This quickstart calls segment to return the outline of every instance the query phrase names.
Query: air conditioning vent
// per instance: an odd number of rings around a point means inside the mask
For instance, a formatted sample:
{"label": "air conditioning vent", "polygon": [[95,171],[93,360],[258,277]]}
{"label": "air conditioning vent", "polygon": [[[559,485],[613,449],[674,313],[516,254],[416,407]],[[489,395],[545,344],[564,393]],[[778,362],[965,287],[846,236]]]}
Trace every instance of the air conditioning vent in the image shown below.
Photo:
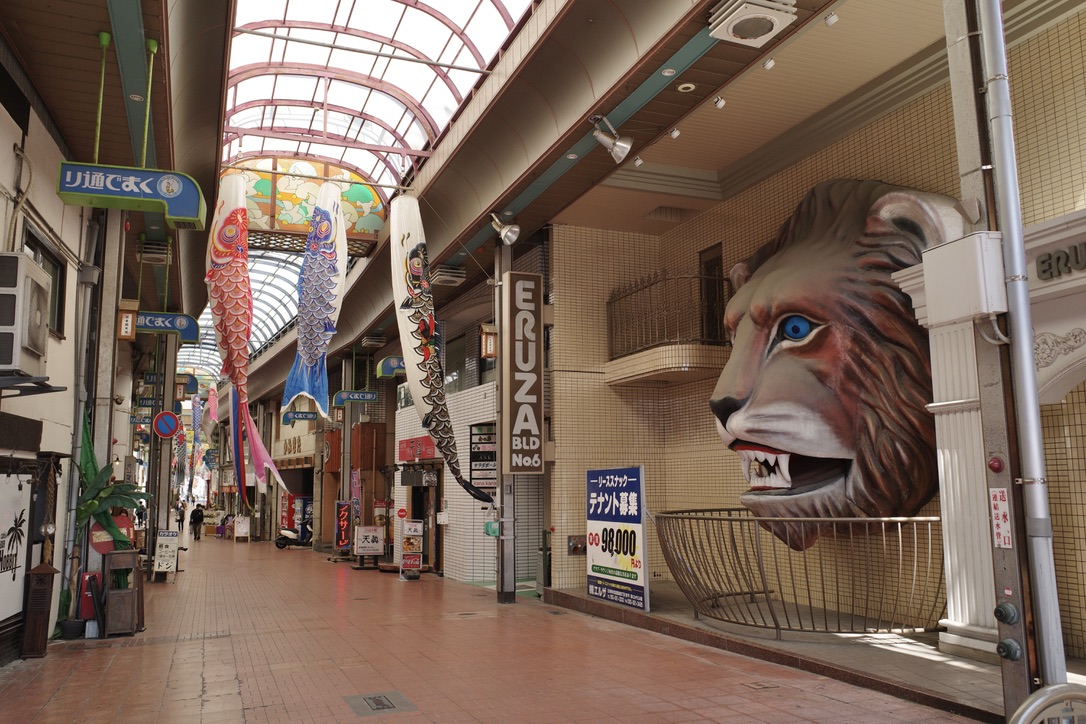
{"label": "air conditioning vent", "polygon": [[161,265],[163,266],[169,264],[171,257],[169,243],[164,241],[155,241],[147,240],[141,243],[139,254],[139,260],[141,264]]}
{"label": "air conditioning vent", "polygon": [[710,16],[710,35],[716,39],[754,47],[761,47],[796,20],[795,0],[725,0],[714,9]]}
{"label": "air conditioning vent", "polygon": [[50,277],[32,258],[22,253],[2,253],[0,257],[0,373],[20,373],[36,377],[45,376],[46,361],[49,336]]}
{"label": "air conditioning vent", "polygon": [[466,280],[467,273],[465,268],[444,265],[438,265],[430,268],[430,280],[431,284],[436,285],[457,286],[461,284]]}

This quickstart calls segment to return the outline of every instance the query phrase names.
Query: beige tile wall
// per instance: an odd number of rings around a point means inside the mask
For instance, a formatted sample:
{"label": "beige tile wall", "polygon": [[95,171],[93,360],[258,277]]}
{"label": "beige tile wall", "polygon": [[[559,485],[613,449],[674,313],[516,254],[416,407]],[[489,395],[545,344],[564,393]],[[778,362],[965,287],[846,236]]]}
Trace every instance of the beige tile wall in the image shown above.
{"label": "beige tile wall", "polygon": [[[868,178],[954,196],[959,190],[949,85],[924,95],[658,238],[571,227],[555,227],[551,252],[555,303],[553,426],[557,460],[552,477],[552,508],[556,542],[584,531],[585,473],[588,468],[645,464],[649,509],[734,506],[745,485],[737,460],[720,445],[707,406],[713,380],[682,385],[609,388],[600,379],[599,365],[606,361],[606,299],[610,290],[658,269],[687,270],[696,265],[698,252],[715,244],[723,245],[726,269],[768,240],[811,186],[834,177]],[[1083,48],[1086,13],[1080,13],[1011,50],[1010,61],[1024,218],[1028,225],[1086,207],[1084,140],[1086,136],[1086,71]],[[1074,590],[1079,597],[1063,606],[1068,639],[1081,641],[1086,539],[1080,526],[1068,534],[1075,564],[1061,558],[1061,590]],[[584,586],[584,558],[568,556],[556,545],[553,586]],[[669,577],[650,529],[649,565],[654,577]],[[1067,520],[1084,521],[1082,499]],[[938,515],[938,505],[933,500],[921,514]]]}
{"label": "beige tile wall", "polygon": [[1086,382],[1069,393],[1059,404],[1042,405],[1041,411],[1045,450],[1046,474],[1049,481],[1050,510],[1054,529],[1054,554],[1062,625],[1067,656],[1086,659]]}

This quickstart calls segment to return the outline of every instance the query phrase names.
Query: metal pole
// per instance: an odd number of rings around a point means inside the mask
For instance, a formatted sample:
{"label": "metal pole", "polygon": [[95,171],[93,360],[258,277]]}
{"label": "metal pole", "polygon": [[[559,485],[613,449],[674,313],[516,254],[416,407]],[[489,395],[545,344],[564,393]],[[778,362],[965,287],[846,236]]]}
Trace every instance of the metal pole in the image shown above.
{"label": "metal pole", "polygon": [[502,313],[502,287],[503,275],[511,269],[511,254],[499,238],[495,247],[494,264],[495,290],[494,294],[495,324],[499,336],[498,355],[496,359],[495,431],[497,470],[498,509],[500,518],[499,524],[497,584],[497,603],[515,603],[516,595],[515,545],[515,480],[514,476],[504,477],[502,469],[502,437],[503,417],[502,400],[504,384],[502,370],[504,361],[501,355],[501,341],[508,332]]}
{"label": "metal pole", "polygon": [[1051,525],[1033,346],[1032,324],[1015,151],[1003,22],[999,0],[977,0],[984,63],[999,226],[1002,233],[1013,369],[1012,373],[1019,446],[1022,463],[1023,498],[1026,512],[1026,528],[1041,674],[1045,685],[1065,683],[1067,679],[1054,565]]}

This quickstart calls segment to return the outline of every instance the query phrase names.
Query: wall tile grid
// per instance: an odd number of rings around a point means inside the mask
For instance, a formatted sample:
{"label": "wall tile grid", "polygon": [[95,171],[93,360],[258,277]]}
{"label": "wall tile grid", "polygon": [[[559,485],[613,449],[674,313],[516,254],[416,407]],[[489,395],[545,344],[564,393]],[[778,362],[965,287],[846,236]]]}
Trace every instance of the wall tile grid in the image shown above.
{"label": "wall tile grid", "polygon": [[[720,243],[724,248],[725,270],[769,240],[811,186],[831,178],[869,178],[954,196],[959,189],[949,85],[928,93],[659,237],[555,226],[551,251],[555,302],[553,427],[556,449],[551,506],[556,542],[584,531],[584,474],[591,467],[645,464],[648,504],[652,510],[733,506],[746,486],[736,458],[721,447],[706,405],[715,382],[711,380],[683,385],[610,388],[600,382],[600,366],[607,361],[606,298],[612,289],[661,268],[677,272],[694,268],[700,251]],[[1081,53],[1086,13],[1081,13],[1011,50],[1010,57],[1025,220],[1031,224],[1083,207],[1083,143],[1086,120],[1086,54]],[[553,586],[561,588],[584,585],[584,560],[567,557],[556,545]],[[655,577],[666,574],[653,531],[648,560]],[[938,501],[931,502],[919,514],[938,515]],[[1078,562],[1079,585],[1065,586],[1080,592],[1084,563]],[[603,259],[608,263],[606,279],[597,272]]]}
{"label": "wall tile grid", "polygon": [[1059,404],[1041,406],[1042,427],[1045,443],[1046,474],[1049,481],[1050,510],[1054,529],[1054,554],[1062,625],[1067,656],[1086,659],[1086,530],[1086,382],[1070,392]]}

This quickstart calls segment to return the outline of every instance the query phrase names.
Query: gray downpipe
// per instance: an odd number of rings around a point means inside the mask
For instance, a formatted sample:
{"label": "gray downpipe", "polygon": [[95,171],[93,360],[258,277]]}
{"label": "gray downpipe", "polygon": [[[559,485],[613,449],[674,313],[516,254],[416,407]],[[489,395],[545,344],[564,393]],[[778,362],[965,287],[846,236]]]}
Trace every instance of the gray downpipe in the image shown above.
{"label": "gray downpipe", "polygon": [[1008,312],[1011,330],[1012,378],[1016,412],[1018,443],[1021,458],[1023,494],[1039,658],[1043,683],[1047,685],[1066,683],[1067,677],[1054,566],[1052,525],[1050,516],[1033,345],[1033,332],[1014,140],[1004,31],[1000,0],[977,0],[985,74],[988,118],[990,129],[999,228],[1002,233]]}

